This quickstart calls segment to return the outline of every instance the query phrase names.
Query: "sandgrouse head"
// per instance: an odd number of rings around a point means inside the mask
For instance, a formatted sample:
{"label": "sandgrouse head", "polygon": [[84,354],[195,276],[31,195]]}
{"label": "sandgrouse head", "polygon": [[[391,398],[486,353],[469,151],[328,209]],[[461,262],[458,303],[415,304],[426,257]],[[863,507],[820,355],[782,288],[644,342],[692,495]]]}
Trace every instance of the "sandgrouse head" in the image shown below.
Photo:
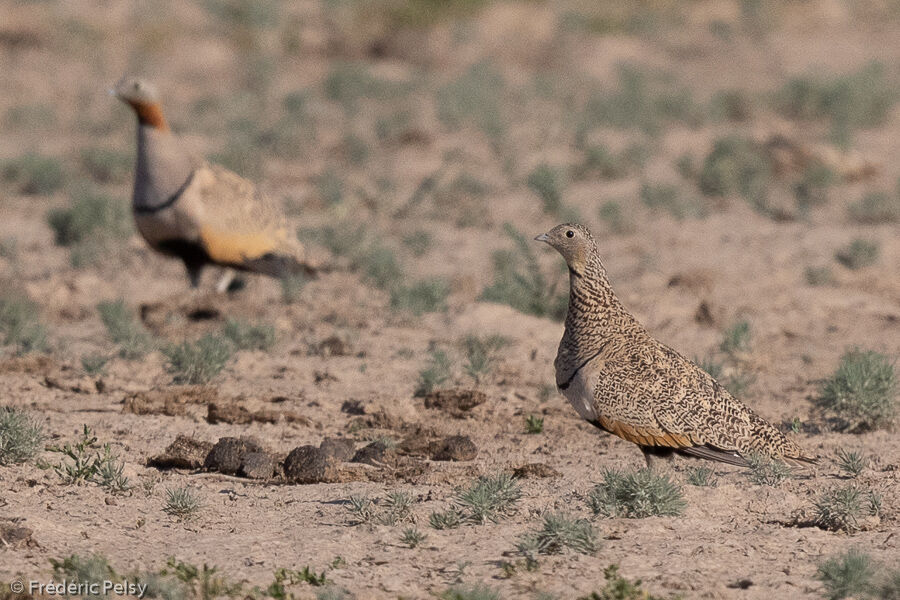
{"label": "sandgrouse head", "polygon": [[161,129],[168,129],[159,103],[160,99],[157,89],[152,83],[139,78],[125,77],[117,83],[109,92],[125,103],[132,107],[141,123]]}
{"label": "sandgrouse head", "polygon": [[571,271],[582,274],[596,252],[596,246],[593,238],[588,229],[581,225],[572,223],[566,223],[557,226],[546,233],[537,236],[535,240],[545,242],[555,249],[562,255]]}

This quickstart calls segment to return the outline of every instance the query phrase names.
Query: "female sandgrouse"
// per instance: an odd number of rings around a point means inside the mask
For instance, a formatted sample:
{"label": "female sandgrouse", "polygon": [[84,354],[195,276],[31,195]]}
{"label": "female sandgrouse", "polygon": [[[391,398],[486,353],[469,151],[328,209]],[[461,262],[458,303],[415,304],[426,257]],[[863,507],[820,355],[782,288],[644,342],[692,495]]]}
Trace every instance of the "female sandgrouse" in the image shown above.
{"label": "female sandgrouse", "polygon": [[289,230],[283,214],[278,205],[258,190],[254,184],[221,167],[209,164],[188,152],[177,137],[171,133],[160,106],[157,92],[153,85],[143,80],[125,78],[111,92],[133,109],[138,119],[136,170],[132,206],[137,229],[154,250],[183,260],[192,286],[197,287],[203,266],[216,265],[278,277],[302,273],[310,274],[312,270],[304,261],[304,248]]}
{"label": "female sandgrouse", "polygon": [[734,397],[707,373],[695,364],[653,338],[619,301],[610,286],[595,243],[589,231],[579,224],[562,224],[534,239],[551,245],[565,258],[570,275],[570,293],[564,332],[555,362],[557,386],[582,417],[601,429],[639,445],[649,466],[652,458],[669,457],[675,452],[741,466],[749,466],[748,457],[757,454],[789,462],[814,462],[815,458]]}

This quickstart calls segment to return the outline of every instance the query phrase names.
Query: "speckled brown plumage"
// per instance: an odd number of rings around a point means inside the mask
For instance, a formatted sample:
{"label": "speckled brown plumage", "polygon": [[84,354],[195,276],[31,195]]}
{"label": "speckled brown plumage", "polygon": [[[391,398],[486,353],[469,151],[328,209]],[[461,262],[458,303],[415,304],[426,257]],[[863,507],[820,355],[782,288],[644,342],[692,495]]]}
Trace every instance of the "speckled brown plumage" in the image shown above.
{"label": "speckled brown plumage", "polygon": [[610,286],[595,243],[589,231],[578,224],[564,224],[537,238],[548,243],[560,252],[566,260],[570,271],[570,295],[564,333],[555,362],[557,386],[583,417],[600,428],[639,445],[647,458],[676,452],[742,466],[748,466],[747,456],[758,454],[789,462],[814,462],[815,458],[733,396],[711,376],[694,363],[653,338],[619,301]]}

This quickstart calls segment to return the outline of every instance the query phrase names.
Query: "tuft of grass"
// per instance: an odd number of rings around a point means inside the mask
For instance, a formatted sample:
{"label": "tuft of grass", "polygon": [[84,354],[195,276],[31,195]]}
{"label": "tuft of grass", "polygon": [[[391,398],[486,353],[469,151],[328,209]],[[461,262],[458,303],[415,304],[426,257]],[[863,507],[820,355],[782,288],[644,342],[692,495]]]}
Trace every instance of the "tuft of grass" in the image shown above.
{"label": "tuft of grass", "polygon": [[687,484],[699,487],[717,487],[718,480],[714,475],[714,470],[707,466],[696,466],[687,468]]}
{"label": "tuft of grass", "polygon": [[41,424],[28,413],[15,407],[0,407],[0,466],[4,466],[26,462],[31,459],[41,450],[45,438]]}
{"label": "tuft of grass", "polygon": [[390,84],[373,76],[365,65],[361,63],[345,62],[334,64],[323,83],[325,97],[342,105],[347,112],[356,112],[359,102],[366,99],[382,98],[389,92]]}
{"label": "tuft of grass", "polygon": [[414,500],[410,494],[400,491],[389,493],[386,499],[377,503],[367,496],[359,496],[353,495],[348,498],[347,510],[355,517],[358,523],[375,523],[392,526],[411,519]]}
{"label": "tuft of grass", "polygon": [[333,207],[341,203],[344,197],[345,182],[335,171],[329,169],[318,178],[317,184],[319,196],[327,206]]}
{"label": "tuft of grass", "polygon": [[828,600],[841,600],[847,598],[870,598],[875,590],[875,582],[877,575],[877,569],[868,555],[852,548],[845,554],[831,558],[820,565],[815,577],[824,583]]}
{"label": "tuft of grass", "polygon": [[611,200],[601,205],[598,211],[599,218],[606,223],[607,227],[614,233],[619,234],[631,233],[635,230],[635,226],[631,217],[627,215],[619,202]]}
{"label": "tuft of grass", "polygon": [[750,466],[746,474],[754,484],[758,485],[777,486],[791,477],[792,473],[790,467],[784,463],[761,454],[754,454],[747,457]]}
{"label": "tuft of grass", "polygon": [[[83,583],[100,583],[106,581],[118,582],[121,578],[110,565],[108,559],[100,554],[96,553],[83,557],[77,554],[73,554],[63,559],[49,559],[56,577]],[[88,595],[89,598],[103,598],[99,595]]]}
{"label": "tuft of grass", "polygon": [[175,517],[180,520],[187,520],[193,518],[202,507],[202,502],[199,496],[192,488],[186,487],[166,489],[166,501],[163,507],[165,513]]}
{"label": "tuft of grass", "polygon": [[495,253],[493,259],[495,271],[494,282],[483,290],[481,300],[506,304],[522,312],[540,317],[548,317],[561,321],[566,314],[567,296],[565,292],[558,291],[555,285],[551,285],[542,273],[532,248],[523,235],[508,223],[504,227],[506,233],[513,241],[515,246],[514,250],[502,250]]}
{"label": "tuft of grass", "polygon": [[479,129],[495,144],[499,142],[506,130],[506,123],[501,107],[505,84],[502,73],[489,62],[483,61],[473,65],[457,78],[441,87],[435,96],[437,103],[437,116],[444,126],[455,130],[464,126],[473,126]]}
{"label": "tuft of grass", "polygon": [[542,554],[560,554],[567,550],[582,554],[592,554],[597,551],[599,545],[596,533],[590,522],[584,519],[577,519],[563,513],[549,513],[543,516],[542,526],[539,530],[525,535],[517,545],[517,549],[531,562],[535,562],[535,556]]}
{"label": "tuft of grass", "polygon": [[454,506],[442,512],[434,511],[429,515],[429,525],[433,528],[438,530],[453,529],[459,527],[462,523],[463,518],[459,511]]}
{"label": "tuft of grass", "polygon": [[468,335],[462,341],[462,345],[465,355],[464,371],[477,383],[491,371],[498,358],[499,351],[510,344],[509,339],[499,335],[492,335],[481,337],[474,335]]}
{"label": "tuft of grass", "polygon": [[872,62],[855,72],[829,79],[801,77],[791,79],[776,93],[775,104],[780,113],[790,118],[808,120],[825,118],[831,122],[831,137],[834,142],[845,148],[851,143],[854,131],[878,126],[886,120],[897,98],[896,88],[888,79],[884,66],[877,62]]}
{"label": "tuft of grass", "polygon": [[[593,592],[588,596],[581,597],[577,600],[666,600],[662,597],[650,594],[650,593],[643,589],[641,579],[631,581],[620,575],[618,571],[619,567],[617,564],[612,564],[604,570],[605,585],[601,592]],[[677,600],[680,596],[670,597],[673,600]]]}
{"label": "tuft of grass", "polygon": [[423,257],[433,247],[433,237],[429,232],[422,230],[418,230],[403,237],[403,244],[417,257]]}
{"label": "tuft of grass", "polygon": [[734,324],[724,331],[722,341],[720,344],[720,349],[727,354],[732,355],[741,352],[746,352],[750,350],[751,331],[750,322],[743,320]]}
{"label": "tuft of grass", "polygon": [[113,455],[109,444],[105,444],[103,448],[103,453],[99,456],[99,460],[93,480],[103,488],[114,494],[127,492],[132,487],[127,476],[124,475],[124,463],[119,461],[117,456]]}
{"label": "tuft of grass", "polygon": [[605,146],[601,144],[589,145],[585,150],[583,161],[575,169],[576,177],[582,179],[594,174],[602,179],[608,180],[617,179],[625,176],[633,165],[623,156],[617,156]]}
{"label": "tuft of grass", "polygon": [[185,341],[180,344],[172,344],[162,350],[167,360],[167,369],[174,375],[175,381],[180,383],[197,384],[207,383],[221,371],[232,355],[233,349],[228,340],[209,334],[194,342]]}
{"label": "tuft of grass", "polygon": [[446,352],[436,349],[431,349],[428,366],[419,373],[419,378],[414,395],[417,397],[422,397],[430,393],[450,378],[451,364],[450,360]]}
{"label": "tuft of grass", "polygon": [[390,305],[392,309],[406,311],[418,316],[424,313],[443,311],[447,310],[447,298],[450,292],[450,288],[447,282],[438,278],[429,278],[415,282],[408,286],[403,284],[395,285],[390,289]]}
{"label": "tuft of grass", "polygon": [[66,485],[80,485],[93,482],[113,493],[123,493],[131,488],[128,478],[123,474],[124,466],[112,452],[110,444],[103,444],[102,452],[94,450],[97,439],[88,426],[84,424],[80,439],[73,444],[67,443],[62,448],[54,447],[49,449],[64,455],[63,460],[53,468]]}
{"label": "tuft of grass", "polygon": [[699,178],[700,189],[705,195],[715,197],[724,197],[735,194],[740,195],[758,209],[766,205],[769,187],[773,176],[771,163],[764,149],[758,144],[746,138],[730,136],[718,139],[704,161]]}
{"label": "tuft of grass", "polygon": [[103,147],[90,147],[83,150],[80,155],[80,162],[85,171],[97,182],[102,184],[111,183],[121,183],[127,180],[133,167],[134,158],[131,153]]}
{"label": "tuft of grass", "polygon": [[401,543],[406,544],[411,550],[415,548],[425,541],[428,535],[413,527],[406,527],[402,533],[401,538]]}
{"label": "tuft of grass", "polygon": [[881,498],[872,492],[865,492],[855,485],[849,485],[844,487],[835,487],[823,493],[813,503],[815,511],[814,522],[821,528],[833,531],[841,531],[852,533],[860,529],[859,519],[868,515],[877,515],[880,510]]}
{"label": "tuft of grass", "polygon": [[326,576],[327,570],[323,570],[321,574],[318,573],[307,564],[301,569],[297,570],[293,569],[279,568],[274,572],[274,582],[266,589],[266,595],[279,600],[288,600],[294,596],[286,592],[288,586],[304,583],[316,587],[325,586],[328,582]]}
{"label": "tuft of grass", "polygon": [[54,232],[56,243],[61,246],[71,246],[88,241],[90,237],[101,236],[121,239],[131,234],[131,217],[125,204],[102,194],[83,190],[74,195],[70,206],[51,210],[47,215],[47,222]]}
{"label": "tuft of grass", "polygon": [[226,25],[232,28],[247,29],[268,29],[278,25],[281,18],[281,8],[280,3],[269,0],[263,0],[259,2],[247,3],[236,0],[206,0],[205,5],[207,10]]}
{"label": "tuft of grass", "polygon": [[703,218],[706,214],[706,208],[697,198],[686,198],[677,186],[669,184],[653,184],[642,182],[640,192],[640,198],[644,205],[653,210],[663,210],[678,220],[689,218]]}
{"label": "tuft of grass", "polygon": [[268,351],[274,346],[276,339],[275,329],[272,325],[264,324],[251,324],[246,322],[233,319],[228,319],[223,328],[223,335],[232,342],[237,349],[242,350],[255,350]]}
{"label": "tuft of grass", "polygon": [[848,350],[843,356],[835,373],[822,384],[818,404],[837,419],[839,430],[857,433],[891,426],[895,421],[898,410],[897,404],[898,382],[894,364],[888,357],[878,352],[856,349]]}
{"label": "tuft of grass", "polygon": [[562,196],[563,187],[564,187],[562,175],[558,170],[545,163],[542,163],[533,169],[528,176],[526,181],[528,188],[538,195],[542,201],[544,211],[554,216],[559,216],[562,212],[563,207]]}
{"label": "tuft of grass", "polygon": [[47,334],[46,329],[39,319],[40,310],[37,304],[23,294],[15,292],[7,292],[0,297],[0,333],[3,337],[3,345],[14,347],[16,354],[21,355],[45,350],[47,346]]}
{"label": "tuft of grass", "polygon": [[58,190],[64,185],[66,176],[61,163],[58,159],[31,152],[3,163],[0,173],[4,181],[15,185],[19,193],[26,195],[48,195]]}
{"label": "tuft of grass", "polygon": [[836,463],[841,471],[854,478],[858,477],[870,462],[869,458],[855,451],[848,451],[841,448],[836,451]]}
{"label": "tuft of grass", "polygon": [[474,585],[464,585],[452,587],[441,594],[440,599],[443,600],[501,600],[501,596],[497,590],[481,584]]}
{"label": "tuft of grass", "polygon": [[542,433],[544,425],[544,418],[533,415],[528,415],[525,420],[526,433],[531,434],[538,434]]}
{"label": "tuft of grass", "polygon": [[835,281],[834,275],[830,266],[824,265],[826,266],[811,267],[807,267],[804,272],[807,283],[812,286],[817,286],[832,285]]}
{"label": "tuft of grass", "polygon": [[880,244],[876,241],[872,241],[856,238],[847,246],[838,250],[835,254],[836,260],[851,270],[855,270],[870,266],[877,262],[880,252]]}
{"label": "tuft of grass", "polygon": [[900,221],[900,194],[890,195],[884,192],[876,191],[867,194],[858,202],[848,208],[849,217],[854,221],[861,224],[870,224],[875,225],[879,224],[894,223]]}
{"label": "tuft of grass", "polygon": [[90,354],[82,357],[81,360],[82,367],[88,375],[96,375],[102,373],[109,360],[108,356],[100,354]]}
{"label": "tuft of grass", "polygon": [[225,576],[218,575],[218,567],[210,567],[204,563],[201,567],[180,561],[170,556],[166,563],[166,567],[159,574],[165,576],[173,576],[188,587],[185,596],[189,598],[198,598],[202,600],[210,600],[224,596],[234,597],[240,594],[242,590],[242,584],[229,582]]}
{"label": "tuft of grass", "polygon": [[666,475],[657,473],[649,468],[629,472],[607,469],[600,484],[596,485],[589,494],[588,505],[595,515],[610,517],[642,518],[652,516],[679,516],[686,506],[681,488]]}
{"label": "tuft of grass", "polygon": [[97,305],[97,310],[110,338],[119,346],[119,356],[129,360],[141,358],[153,349],[154,345],[152,338],[132,313],[121,298],[120,300],[102,302]]}
{"label": "tuft of grass", "polygon": [[481,477],[472,485],[468,488],[460,491],[456,494],[455,501],[464,520],[470,523],[483,524],[489,521],[498,522],[501,518],[514,512],[516,504],[521,497],[521,489],[516,481],[510,474],[501,473],[496,475]]}
{"label": "tuft of grass", "polygon": [[803,210],[828,203],[828,189],[838,182],[839,178],[837,174],[824,164],[816,162],[805,169],[800,179],[793,187],[794,195],[799,207]]}
{"label": "tuft of grass", "polygon": [[736,397],[742,397],[745,393],[756,380],[756,376],[751,373],[747,373],[739,371],[735,371],[721,382],[729,393]]}
{"label": "tuft of grass", "polygon": [[348,499],[347,510],[361,523],[368,523],[374,519],[376,512],[376,507],[374,503],[370,498],[363,496],[351,495]]}
{"label": "tuft of grass", "polygon": [[724,365],[711,356],[707,356],[702,359],[694,357],[694,362],[703,370],[713,377],[714,379],[718,379],[722,374],[724,369]]}
{"label": "tuft of grass", "polygon": [[282,302],[285,304],[291,304],[299,300],[302,291],[308,280],[303,274],[288,274],[280,279]]}

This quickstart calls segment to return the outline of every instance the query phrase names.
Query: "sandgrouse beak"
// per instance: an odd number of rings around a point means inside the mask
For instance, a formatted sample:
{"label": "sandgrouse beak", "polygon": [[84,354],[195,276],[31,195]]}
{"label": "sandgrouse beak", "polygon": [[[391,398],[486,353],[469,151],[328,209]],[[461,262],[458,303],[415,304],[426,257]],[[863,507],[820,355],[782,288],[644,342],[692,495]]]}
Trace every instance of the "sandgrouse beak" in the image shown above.
{"label": "sandgrouse beak", "polygon": [[549,243],[550,239],[546,233],[538,235],[533,240]]}

